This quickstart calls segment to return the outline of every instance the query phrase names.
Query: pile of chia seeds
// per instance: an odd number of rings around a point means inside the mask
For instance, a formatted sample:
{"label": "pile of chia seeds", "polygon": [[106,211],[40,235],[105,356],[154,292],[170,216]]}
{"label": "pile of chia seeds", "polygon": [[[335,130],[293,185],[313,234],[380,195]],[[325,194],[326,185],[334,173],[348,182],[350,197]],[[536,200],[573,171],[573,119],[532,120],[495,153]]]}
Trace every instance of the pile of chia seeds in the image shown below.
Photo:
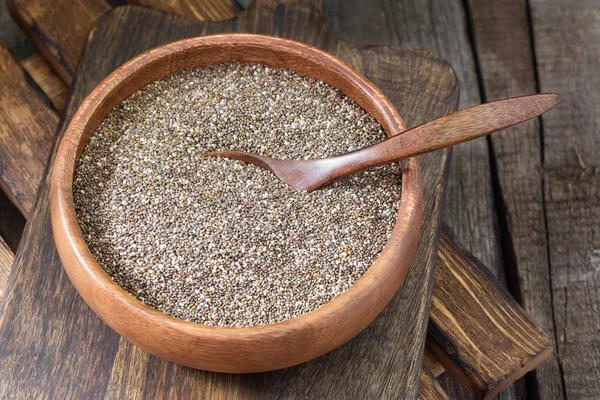
{"label": "pile of chia seeds", "polygon": [[230,150],[247,151],[278,158],[321,158],[353,150],[386,138],[381,127],[368,113],[334,87],[287,71],[256,64],[220,64],[181,72],[152,83],[116,107],[101,124],[83,151],[74,179],[74,199],[77,216],[87,244],[101,266],[126,291],[149,306],[180,319],[213,326],[241,327],[274,323],[306,314],[333,299],[354,284],[377,258],[392,231],[400,199],[401,173],[395,164],[357,174],[309,194],[289,188],[268,171],[235,160],[203,157],[207,151]]}

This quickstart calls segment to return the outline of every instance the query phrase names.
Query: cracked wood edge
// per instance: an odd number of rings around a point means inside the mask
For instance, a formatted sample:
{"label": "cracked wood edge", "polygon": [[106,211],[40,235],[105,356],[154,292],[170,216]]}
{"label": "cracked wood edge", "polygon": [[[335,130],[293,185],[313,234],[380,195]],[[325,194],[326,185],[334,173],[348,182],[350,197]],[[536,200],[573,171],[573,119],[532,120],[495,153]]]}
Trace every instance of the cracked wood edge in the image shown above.
{"label": "cracked wood edge", "polygon": [[5,242],[0,235],[0,303],[1,305],[8,282],[8,277],[14,261],[14,255],[12,251]]}

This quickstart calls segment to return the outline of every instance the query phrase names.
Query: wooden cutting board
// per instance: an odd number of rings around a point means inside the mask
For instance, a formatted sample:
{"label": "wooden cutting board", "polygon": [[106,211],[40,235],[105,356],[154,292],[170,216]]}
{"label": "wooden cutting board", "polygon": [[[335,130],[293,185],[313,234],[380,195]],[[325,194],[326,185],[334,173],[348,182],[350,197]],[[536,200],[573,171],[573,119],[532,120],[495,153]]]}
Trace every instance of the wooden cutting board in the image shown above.
{"label": "wooden cutting board", "polygon": [[[443,151],[420,158],[425,190],[425,221],[417,255],[403,287],[376,321],[349,343],[323,357],[297,367],[265,374],[247,375],[224,375],[192,370],[171,364],[143,352],[124,341],[98,319],[79,297],[63,271],[53,243],[48,208],[48,172],[42,186],[34,211],[28,224],[1,312],[0,341],[5,344],[3,366],[10,375],[0,387],[0,393],[52,394],[56,398],[137,395],[166,397],[167,393],[208,396],[242,394],[246,397],[373,398],[385,397],[414,398],[417,393],[427,321],[442,202],[449,152]],[[428,52],[396,48],[352,46],[338,40],[323,26],[318,13],[308,7],[287,2],[271,5],[260,2],[231,22],[205,23],[135,7],[120,7],[103,18],[92,33],[79,66],[63,122],[59,128],[59,139],[78,105],[97,83],[118,66],[140,52],[157,45],[190,36],[229,31],[254,32],[287,37],[314,45],[336,54],[368,77],[386,93],[399,110],[408,125],[412,126],[449,112],[455,107],[458,93],[456,80],[448,64]]]}

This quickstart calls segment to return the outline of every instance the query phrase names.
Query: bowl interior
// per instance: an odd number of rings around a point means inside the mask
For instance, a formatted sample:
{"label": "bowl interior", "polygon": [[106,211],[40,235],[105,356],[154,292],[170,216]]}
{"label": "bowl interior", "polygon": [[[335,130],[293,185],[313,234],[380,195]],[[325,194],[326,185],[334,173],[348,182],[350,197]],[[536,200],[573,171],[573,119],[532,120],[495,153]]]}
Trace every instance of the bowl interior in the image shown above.
{"label": "bowl interior", "polygon": [[[92,101],[94,107],[89,110],[90,104],[82,104],[78,114],[86,114],[81,131],[75,138],[77,142],[77,151],[69,176],[69,183],[72,183],[75,170],[83,149],[104,118],[118,105],[137,91],[155,81],[182,70],[223,63],[258,63],[272,67],[286,69],[307,77],[322,81],[340,90],[347,96],[355,101],[381,124],[388,137],[401,133],[405,129],[403,121],[393,106],[379,90],[361,75],[338,59],[316,48],[294,41],[258,35],[229,34],[200,37],[196,43],[191,39],[152,49],[130,61],[114,72],[101,83],[88,98],[85,103]],[[410,163],[405,161],[402,165],[403,181],[411,176],[406,174]],[[402,206],[396,219],[402,220]],[[172,48],[180,43],[181,47]],[[406,188],[403,182],[403,193]],[[369,273],[368,269],[363,276]]]}

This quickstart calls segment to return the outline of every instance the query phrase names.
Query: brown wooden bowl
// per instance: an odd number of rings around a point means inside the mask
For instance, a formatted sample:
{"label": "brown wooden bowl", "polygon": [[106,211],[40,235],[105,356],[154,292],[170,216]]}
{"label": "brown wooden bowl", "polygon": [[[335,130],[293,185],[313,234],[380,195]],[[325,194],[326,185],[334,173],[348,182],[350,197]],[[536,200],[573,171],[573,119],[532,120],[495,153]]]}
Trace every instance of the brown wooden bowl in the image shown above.
{"label": "brown wooden bowl", "polygon": [[107,324],[126,339],[143,349],[173,362],[200,369],[221,372],[241,373],[274,370],[302,363],[324,354],[341,345],[359,333],[382,311],[402,284],[415,254],[422,221],[422,190],[416,158],[402,162],[402,195],[396,223],[393,232],[379,257],[361,278],[346,291],[325,305],[307,314],[280,323],[244,328],[213,327],[176,319],[152,308],[135,299],[113,281],[97,262],[85,242],[77,220],[73,202],[72,184],[77,162],[85,145],[100,123],[115,106],[149,83],[184,69],[225,62],[259,63],[291,70],[305,76],[321,80],[340,89],[377,119],[390,137],[406,129],[396,110],[383,94],[364,77],[336,58],[316,48],[289,40],[266,36],[245,34],[223,34],[183,40],[152,49],[126,63],[99,84],[80,106],[67,129],[58,151],[53,171],[51,187],[51,215],[55,241],[66,272],[83,299]]}

